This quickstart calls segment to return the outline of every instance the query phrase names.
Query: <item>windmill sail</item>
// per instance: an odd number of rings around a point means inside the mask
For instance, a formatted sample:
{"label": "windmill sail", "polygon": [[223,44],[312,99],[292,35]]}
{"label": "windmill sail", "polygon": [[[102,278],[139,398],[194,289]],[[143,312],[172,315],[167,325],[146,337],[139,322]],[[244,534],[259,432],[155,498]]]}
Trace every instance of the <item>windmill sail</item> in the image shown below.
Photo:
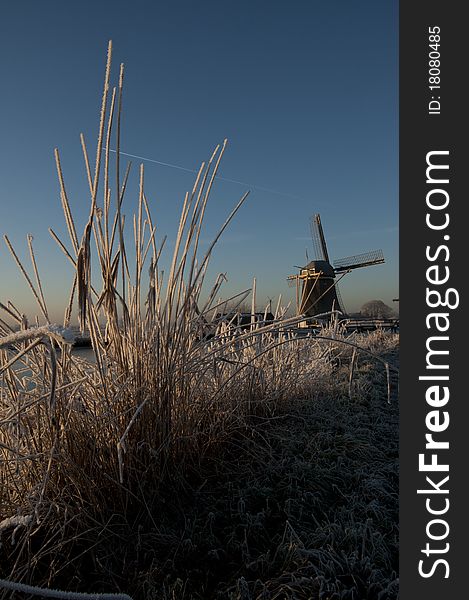
{"label": "windmill sail", "polygon": [[327,247],[319,213],[315,215],[311,217],[310,226],[313,244],[317,260],[323,260],[329,262],[329,257]]}
{"label": "windmill sail", "polygon": [[340,289],[337,283],[336,282],[335,289],[339,305],[338,308],[343,314],[346,314],[346,310],[344,302],[341,294]]}
{"label": "windmill sail", "polygon": [[334,269],[336,273],[338,273],[354,269],[377,264],[381,264],[385,262],[383,253],[384,252],[380,249],[356,255],[334,261]]}

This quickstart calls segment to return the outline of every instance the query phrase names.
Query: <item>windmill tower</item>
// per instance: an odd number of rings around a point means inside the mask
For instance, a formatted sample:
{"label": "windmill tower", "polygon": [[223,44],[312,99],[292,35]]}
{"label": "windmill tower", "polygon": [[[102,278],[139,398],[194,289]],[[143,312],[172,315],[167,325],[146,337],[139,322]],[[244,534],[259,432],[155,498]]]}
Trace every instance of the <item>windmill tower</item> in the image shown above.
{"label": "windmill tower", "polygon": [[336,277],[344,275],[355,269],[384,263],[384,258],[382,250],[377,250],[337,260],[331,265],[329,255],[319,213],[315,214],[310,221],[313,246],[316,258],[308,263],[305,267],[299,267],[299,273],[288,277],[289,283],[296,286],[296,294],[297,314],[303,314],[310,320],[316,315],[327,313],[333,310],[345,311],[338,287]]}

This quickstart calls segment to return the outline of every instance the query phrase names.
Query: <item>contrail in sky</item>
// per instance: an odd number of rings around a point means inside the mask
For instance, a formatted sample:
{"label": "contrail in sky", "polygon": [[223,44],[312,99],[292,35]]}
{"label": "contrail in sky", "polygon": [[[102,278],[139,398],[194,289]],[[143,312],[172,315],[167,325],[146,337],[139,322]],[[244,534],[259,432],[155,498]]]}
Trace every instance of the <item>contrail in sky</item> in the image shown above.
{"label": "contrail in sky", "polygon": [[[301,197],[294,195],[251,184],[245,182],[222,177],[217,175],[216,179],[223,181],[240,185],[247,186],[248,188],[274,194],[299,200],[304,200]],[[177,165],[160,161],[145,157],[124,152],[121,151],[120,154],[126,156],[172,168],[192,173],[198,173],[198,171]],[[112,149],[110,151],[115,153],[117,151]]]}

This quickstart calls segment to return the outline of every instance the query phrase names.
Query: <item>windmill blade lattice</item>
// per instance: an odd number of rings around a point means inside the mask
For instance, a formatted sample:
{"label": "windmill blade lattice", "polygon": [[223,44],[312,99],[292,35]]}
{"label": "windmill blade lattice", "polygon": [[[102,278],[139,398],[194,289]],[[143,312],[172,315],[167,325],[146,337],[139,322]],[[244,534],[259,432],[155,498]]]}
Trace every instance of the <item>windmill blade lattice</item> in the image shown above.
{"label": "windmill blade lattice", "polygon": [[329,262],[329,260],[327,248],[319,214],[314,214],[310,219],[310,226],[312,241],[316,259],[319,260],[323,260]]}
{"label": "windmill blade lattice", "polygon": [[358,255],[356,255],[334,261],[334,269],[336,273],[338,273],[352,269],[385,263],[382,249],[371,251]]}
{"label": "windmill blade lattice", "polygon": [[338,284],[336,284],[335,288],[337,297],[339,304],[339,310],[344,314],[346,314],[346,310],[342,295]]}

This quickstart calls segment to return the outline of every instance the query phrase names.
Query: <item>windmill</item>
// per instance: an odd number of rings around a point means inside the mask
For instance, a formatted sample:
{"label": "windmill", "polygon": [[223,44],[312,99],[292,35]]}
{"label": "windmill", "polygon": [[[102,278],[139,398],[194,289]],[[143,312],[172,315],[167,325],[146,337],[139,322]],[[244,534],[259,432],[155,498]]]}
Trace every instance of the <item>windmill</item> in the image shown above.
{"label": "windmill", "polygon": [[336,260],[331,264],[319,213],[310,218],[310,224],[313,246],[316,258],[308,263],[305,267],[298,267],[299,273],[288,277],[289,284],[296,286],[296,301],[298,314],[303,314],[309,319],[315,316],[335,310],[345,313],[343,303],[337,286],[338,280],[351,271],[358,268],[384,263],[384,258],[382,250],[377,250]]}

